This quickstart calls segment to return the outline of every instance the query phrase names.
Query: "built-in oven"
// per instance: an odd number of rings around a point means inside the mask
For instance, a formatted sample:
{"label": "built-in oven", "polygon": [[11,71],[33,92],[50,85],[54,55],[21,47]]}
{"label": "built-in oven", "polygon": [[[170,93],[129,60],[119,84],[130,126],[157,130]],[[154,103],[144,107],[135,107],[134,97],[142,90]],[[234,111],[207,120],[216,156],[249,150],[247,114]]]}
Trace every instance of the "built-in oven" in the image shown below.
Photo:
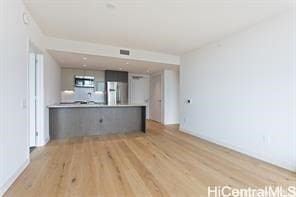
{"label": "built-in oven", "polygon": [[82,87],[89,88],[94,88],[95,84],[95,77],[91,76],[75,76],[74,81],[75,79],[75,87],[80,87],[84,88]]}

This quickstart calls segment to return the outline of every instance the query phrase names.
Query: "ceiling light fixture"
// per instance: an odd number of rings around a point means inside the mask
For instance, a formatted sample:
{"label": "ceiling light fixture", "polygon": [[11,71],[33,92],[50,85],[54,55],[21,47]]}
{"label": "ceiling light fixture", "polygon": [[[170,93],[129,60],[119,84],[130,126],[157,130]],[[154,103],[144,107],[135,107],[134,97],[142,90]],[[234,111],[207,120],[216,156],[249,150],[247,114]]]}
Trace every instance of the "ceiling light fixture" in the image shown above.
{"label": "ceiling light fixture", "polygon": [[81,66],[85,67],[88,65],[84,64]]}
{"label": "ceiling light fixture", "polygon": [[119,69],[122,70],[122,68]]}
{"label": "ceiling light fixture", "polygon": [[130,62],[126,62],[127,66],[129,63]]}
{"label": "ceiling light fixture", "polygon": [[87,57],[84,57],[81,59],[86,60],[87,60]]}

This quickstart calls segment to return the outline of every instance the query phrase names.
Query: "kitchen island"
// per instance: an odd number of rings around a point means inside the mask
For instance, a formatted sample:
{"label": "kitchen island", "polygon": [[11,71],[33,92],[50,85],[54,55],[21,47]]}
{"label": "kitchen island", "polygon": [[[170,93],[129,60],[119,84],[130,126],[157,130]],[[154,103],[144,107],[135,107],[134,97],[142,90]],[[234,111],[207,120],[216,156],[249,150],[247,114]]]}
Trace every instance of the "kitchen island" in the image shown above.
{"label": "kitchen island", "polygon": [[48,106],[49,110],[49,119],[50,139],[57,139],[77,137],[107,134],[133,132],[137,131],[144,132],[146,131],[145,121],[146,121],[146,105],[112,105],[90,104],[60,104]]}

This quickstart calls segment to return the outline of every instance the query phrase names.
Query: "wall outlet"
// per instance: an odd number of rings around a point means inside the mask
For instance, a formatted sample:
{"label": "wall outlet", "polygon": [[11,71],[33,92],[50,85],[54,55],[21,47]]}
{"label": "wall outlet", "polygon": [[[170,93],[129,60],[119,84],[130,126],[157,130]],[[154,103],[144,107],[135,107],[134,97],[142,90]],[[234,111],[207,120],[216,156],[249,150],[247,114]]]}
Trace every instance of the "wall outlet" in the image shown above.
{"label": "wall outlet", "polygon": [[269,136],[267,136],[266,141],[267,144],[271,144],[271,137]]}
{"label": "wall outlet", "polygon": [[271,137],[269,136],[263,136],[262,139],[263,143],[266,144],[271,144]]}

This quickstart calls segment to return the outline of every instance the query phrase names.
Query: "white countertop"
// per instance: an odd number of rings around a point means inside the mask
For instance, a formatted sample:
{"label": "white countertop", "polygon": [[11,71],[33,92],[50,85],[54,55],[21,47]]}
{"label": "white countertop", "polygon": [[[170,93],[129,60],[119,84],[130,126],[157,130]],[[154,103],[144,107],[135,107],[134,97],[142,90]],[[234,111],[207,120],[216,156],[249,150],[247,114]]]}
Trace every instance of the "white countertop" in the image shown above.
{"label": "white countertop", "polygon": [[48,108],[89,108],[93,107],[98,108],[115,107],[144,107],[147,105],[141,104],[130,104],[118,105],[114,105],[98,104],[58,104],[54,105],[49,105]]}

